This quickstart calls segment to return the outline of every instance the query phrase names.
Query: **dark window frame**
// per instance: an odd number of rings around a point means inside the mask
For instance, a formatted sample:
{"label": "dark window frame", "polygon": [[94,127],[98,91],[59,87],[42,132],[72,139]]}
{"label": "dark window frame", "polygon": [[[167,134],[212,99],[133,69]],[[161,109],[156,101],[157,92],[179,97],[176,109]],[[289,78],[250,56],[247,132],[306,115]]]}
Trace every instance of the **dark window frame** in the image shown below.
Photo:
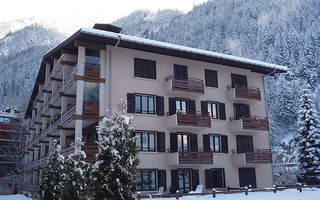
{"label": "dark window frame", "polygon": [[[216,153],[222,153],[222,143],[221,139],[222,135],[220,134],[209,134],[209,147],[211,152]],[[215,148],[215,142],[214,137],[219,137],[219,150],[218,152]],[[211,141],[212,139],[213,148],[212,150],[211,146]]]}
{"label": "dark window frame", "polygon": [[[204,70],[205,72],[205,86],[208,87],[218,88],[218,72],[215,70],[206,69]],[[215,75],[215,80],[210,79],[210,81],[206,78],[210,75],[206,73],[214,73]]]}
{"label": "dark window frame", "polygon": [[[208,108],[208,113],[211,117],[211,119],[220,119],[219,110],[219,102],[211,101],[209,101],[207,102],[208,106],[207,104]],[[215,117],[209,113],[213,113],[212,112],[213,110],[212,109],[212,104],[215,104],[216,106],[216,117]],[[209,103],[211,105],[210,108],[211,106],[211,111],[209,112]]]}
{"label": "dark window frame", "polygon": [[[137,147],[139,146],[136,146],[138,150],[138,151],[147,152],[156,152],[157,150],[156,138],[157,136],[156,132],[152,131],[148,131],[138,130],[140,131],[135,131],[135,135],[139,134],[141,135],[140,138],[140,148]],[[143,134],[147,134],[148,136],[148,146],[147,150],[144,150],[143,145]],[[150,134],[153,134],[154,136],[154,150],[151,150],[150,147]]]}
{"label": "dark window frame", "polygon": [[225,188],[226,187],[225,174],[225,169],[223,168],[212,168],[210,169],[213,177],[213,172],[216,171],[221,170],[222,172],[222,187],[218,187],[221,188]]}
{"label": "dark window frame", "polygon": [[[156,61],[154,60],[145,59],[141,58],[136,58],[135,56],[134,61],[134,77],[150,79],[156,80],[157,79],[157,75],[156,70],[157,72]],[[154,67],[154,74],[152,74],[153,69],[152,71],[151,67]],[[147,75],[144,74],[145,70],[147,73]],[[141,64],[143,65],[138,65]],[[140,69],[140,73],[139,71]]]}
{"label": "dark window frame", "polygon": [[[178,132],[177,133],[177,148],[178,152],[190,152],[191,150],[191,135],[190,133]],[[184,145],[184,140],[183,136],[186,135],[187,137],[187,151],[184,151],[185,146]],[[182,146],[183,147],[179,147],[179,135],[181,136],[182,140],[181,142]]]}
{"label": "dark window frame", "polygon": [[[155,191],[157,190],[158,182],[157,184],[158,176],[157,172],[158,170],[156,169],[138,169],[136,170],[137,178],[137,182],[136,191]],[[143,177],[143,172],[148,172],[148,178],[147,182],[148,182],[149,189],[144,188],[143,186],[144,180],[143,181],[144,175]],[[155,188],[153,189],[151,189],[150,190],[152,181],[151,178],[152,177],[151,174],[153,171],[155,174],[155,178],[154,182]],[[138,178],[140,174],[141,182],[141,183],[138,182]],[[137,188],[140,183],[141,189],[138,190]]]}
{"label": "dark window frame", "polygon": [[176,113],[180,113],[187,114],[189,113],[189,99],[181,98],[176,98],[175,100],[175,104],[176,106],[178,101],[179,101],[180,106],[182,109],[182,102],[183,100],[186,104],[186,110],[184,111],[180,109],[180,110],[177,109],[177,105],[176,107]]}
{"label": "dark window frame", "polygon": [[[135,94],[135,104],[137,103],[137,97],[140,97],[140,110],[137,110],[137,106],[135,105],[135,113],[142,114],[155,115],[156,113],[156,96],[143,94]],[[143,97],[147,97],[147,109],[145,114],[144,111],[142,107],[142,99]],[[153,98],[153,112],[150,111],[149,106],[149,98]]]}

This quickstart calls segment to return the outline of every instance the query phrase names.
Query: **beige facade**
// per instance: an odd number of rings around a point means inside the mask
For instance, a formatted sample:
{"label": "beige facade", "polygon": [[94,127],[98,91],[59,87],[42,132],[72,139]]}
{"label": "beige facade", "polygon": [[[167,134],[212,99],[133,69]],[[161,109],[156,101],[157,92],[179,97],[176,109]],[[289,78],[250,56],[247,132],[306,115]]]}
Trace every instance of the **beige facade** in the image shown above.
{"label": "beige facade", "polygon": [[[149,186],[140,186],[143,191],[157,190],[161,186],[165,186],[167,192],[174,191],[178,189],[183,192],[194,189],[194,185],[201,184],[208,190],[212,188],[211,182],[218,184],[213,178],[209,179],[207,175],[211,169],[223,169],[222,182],[223,188],[232,187],[240,187],[239,168],[250,168],[254,168],[255,177],[246,182],[255,180],[255,187],[265,187],[273,185],[272,162],[270,150],[269,127],[266,108],[266,102],[263,78],[269,71],[277,72],[272,69],[259,73],[238,67],[201,61],[183,56],[167,55],[170,53],[149,52],[145,50],[137,50],[138,46],[127,47],[119,41],[119,46],[105,42],[101,38],[107,37],[93,35],[98,38],[96,42],[90,41],[80,38],[81,42],[72,38],[65,41],[66,45],[59,46],[51,51],[50,59],[44,59],[38,77],[26,114],[28,131],[26,147],[25,191],[37,191],[41,177],[41,171],[44,166],[47,154],[54,139],[58,139],[62,147],[62,153],[66,156],[73,151],[73,143],[76,137],[82,137],[85,142],[83,149],[87,152],[89,161],[94,161],[93,156],[96,151],[94,127],[102,117],[112,112],[117,112],[120,99],[131,94],[137,99],[137,95],[153,97],[153,108],[154,114],[142,114],[130,112],[127,114],[134,117],[134,126],[138,132],[155,134],[149,137],[149,150],[140,151],[138,155],[140,162],[138,169],[143,179],[148,178]],[[156,75],[155,79],[136,77],[135,72],[135,58],[155,61]],[[175,113],[168,116],[170,112],[169,98],[189,99],[195,103],[195,112],[189,113]],[[174,65],[187,66],[188,79],[184,81],[184,90],[174,89],[175,78],[165,79],[174,74]],[[220,102],[216,105],[224,104],[224,110],[218,111],[219,115],[225,112],[225,119],[213,119],[204,112],[203,105],[208,106],[207,102]],[[237,136],[252,136],[252,152],[239,152],[240,141],[237,142]],[[231,74],[243,75],[247,77],[247,87],[242,88],[232,87]],[[205,70],[214,70],[217,74],[218,87],[210,87],[206,86]],[[248,104],[250,108],[250,116],[236,118],[234,104]],[[205,144],[211,144],[203,138],[208,138],[213,141],[212,135],[217,136],[217,152],[206,149]],[[179,145],[179,133],[187,134],[186,149],[182,151]],[[95,58],[99,56],[99,66],[94,66],[88,63],[90,52],[95,54]],[[200,92],[189,88],[191,78],[196,78]],[[163,108],[157,103],[157,97],[161,97],[163,101]],[[252,97],[252,92],[258,92],[258,96]],[[242,97],[237,96],[240,90]],[[259,69],[258,65],[250,64]],[[177,152],[172,151],[178,146]],[[186,121],[181,125],[181,119]],[[209,175],[216,178],[214,173]],[[182,181],[185,185],[181,189]],[[159,114],[160,108],[164,111]],[[155,176],[150,172],[155,171]],[[148,171],[148,175],[142,174]]]}

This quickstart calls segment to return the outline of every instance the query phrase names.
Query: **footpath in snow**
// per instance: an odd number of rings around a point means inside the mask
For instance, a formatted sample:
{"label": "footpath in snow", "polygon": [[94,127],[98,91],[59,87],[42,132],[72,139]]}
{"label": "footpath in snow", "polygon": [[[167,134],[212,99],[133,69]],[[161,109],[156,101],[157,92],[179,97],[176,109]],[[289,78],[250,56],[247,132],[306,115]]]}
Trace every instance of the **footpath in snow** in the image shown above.
{"label": "footpath in snow", "polygon": [[[202,196],[187,196],[179,198],[179,200],[320,200],[320,190],[316,189],[312,189],[306,188],[300,193],[298,190],[294,189],[290,189],[282,191],[278,191],[277,193],[269,192],[249,192],[249,194],[247,197],[244,193],[234,194],[218,194],[216,198],[214,198],[210,195]],[[175,200],[175,198],[162,198],[161,200]],[[154,199],[151,200],[159,200],[159,199]],[[152,199],[147,199],[150,200]]]}
{"label": "footpath in snow", "polygon": [[31,199],[26,197],[22,195],[0,195],[0,200],[31,200]]}

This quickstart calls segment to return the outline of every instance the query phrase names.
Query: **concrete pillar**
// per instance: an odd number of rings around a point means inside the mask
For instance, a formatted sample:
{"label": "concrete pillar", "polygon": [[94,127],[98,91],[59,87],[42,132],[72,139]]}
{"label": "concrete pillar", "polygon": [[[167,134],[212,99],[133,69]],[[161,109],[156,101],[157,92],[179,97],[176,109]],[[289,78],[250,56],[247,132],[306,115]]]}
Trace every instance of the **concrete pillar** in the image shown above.
{"label": "concrete pillar", "polygon": [[46,69],[45,72],[46,70],[45,75],[45,79],[46,81],[49,77],[50,73],[50,65],[48,62],[46,65]]}
{"label": "concrete pillar", "polygon": [[40,150],[40,156],[41,158],[45,157],[45,148],[46,144],[44,143],[40,143],[40,147],[41,145]]}
{"label": "concrete pillar", "polygon": [[[106,112],[106,97],[105,99],[106,93],[106,84],[104,83],[100,83],[99,94],[99,115],[101,116],[105,116]],[[106,51],[102,50],[100,52],[100,77],[105,79],[106,77]]]}
{"label": "concrete pillar", "polygon": [[60,131],[60,144],[62,149],[66,148],[66,135],[65,131],[61,130]]}

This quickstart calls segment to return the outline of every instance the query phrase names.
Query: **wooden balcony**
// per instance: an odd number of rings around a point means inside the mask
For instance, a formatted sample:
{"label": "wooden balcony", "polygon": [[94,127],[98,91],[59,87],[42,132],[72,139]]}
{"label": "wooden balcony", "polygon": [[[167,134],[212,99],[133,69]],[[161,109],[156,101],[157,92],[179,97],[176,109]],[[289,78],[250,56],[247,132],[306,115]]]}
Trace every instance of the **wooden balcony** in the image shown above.
{"label": "wooden balcony", "polygon": [[88,63],[85,63],[85,67],[84,74],[85,78],[87,81],[98,82],[100,81],[100,65]]}
{"label": "wooden balcony", "polygon": [[201,95],[205,93],[204,83],[202,79],[189,78],[186,80],[177,79],[172,75],[165,78],[165,79],[167,90],[168,93],[172,94],[176,94],[178,95],[183,94],[187,94],[192,96],[196,96]]}
{"label": "wooden balcony", "polygon": [[96,157],[95,156],[97,152],[98,154],[98,146],[96,145],[84,145],[83,147],[82,145],[82,150],[86,153],[86,157],[85,161],[90,162],[94,162],[96,161]]}
{"label": "wooden balcony", "polygon": [[244,85],[234,85],[232,86],[228,86],[228,99],[233,102],[240,103],[254,103],[258,101],[261,101],[261,92],[259,88],[257,87],[248,86]]}
{"label": "wooden balcony", "polygon": [[210,128],[211,126],[211,119],[209,115],[204,115],[200,112],[197,112],[193,114],[191,113],[177,113],[167,117],[167,126],[170,128],[192,128],[197,129]]}
{"label": "wooden balcony", "polygon": [[237,150],[233,150],[232,153],[232,161],[234,165],[239,166],[251,165],[260,164],[272,164],[272,154],[270,149],[257,149],[252,152],[239,153],[239,151]]}
{"label": "wooden balcony", "polygon": [[67,93],[67,92],[71,87],[74,83],[75,82],[74,77],[78,72],[78,65],[75,65],[73,68],[66,77],[63,82],[62,91],[63,93]]}
{"label": "wooden balcony", "polygon": [[267,117],[253,116],[249,117],[242,117],[230,118],[230,128],[232,132],[237,132],[237,133],[241,132],[245,133],[246,132],[254,132],[265,131],[269,131],[269,122]]}
{"label": "wooden balcony", "polygon": [[74,104],[75,105],[71,105],[67,110],[63,112],[61,120],[61,126],[63,127],[67,127],[68,125],[72,120],[72,115],[76,113],[76,105]]}
{"label": "wooden balcony", "polygon": [[207,164],[208,165],[212,165],[213,163],[213,154],[212,152],[196,151],[193,152],[189,151],[191,152],[181,152],[169,153],[167,160],[169,166],[170,165],[174,166],[179,165],[203,165]]}
{"label": "wooden balcony", "polygon": [[83,115],[95,115],[99,116],[99,105],[91,104],[85,104],[84,102],[83,107]]}

